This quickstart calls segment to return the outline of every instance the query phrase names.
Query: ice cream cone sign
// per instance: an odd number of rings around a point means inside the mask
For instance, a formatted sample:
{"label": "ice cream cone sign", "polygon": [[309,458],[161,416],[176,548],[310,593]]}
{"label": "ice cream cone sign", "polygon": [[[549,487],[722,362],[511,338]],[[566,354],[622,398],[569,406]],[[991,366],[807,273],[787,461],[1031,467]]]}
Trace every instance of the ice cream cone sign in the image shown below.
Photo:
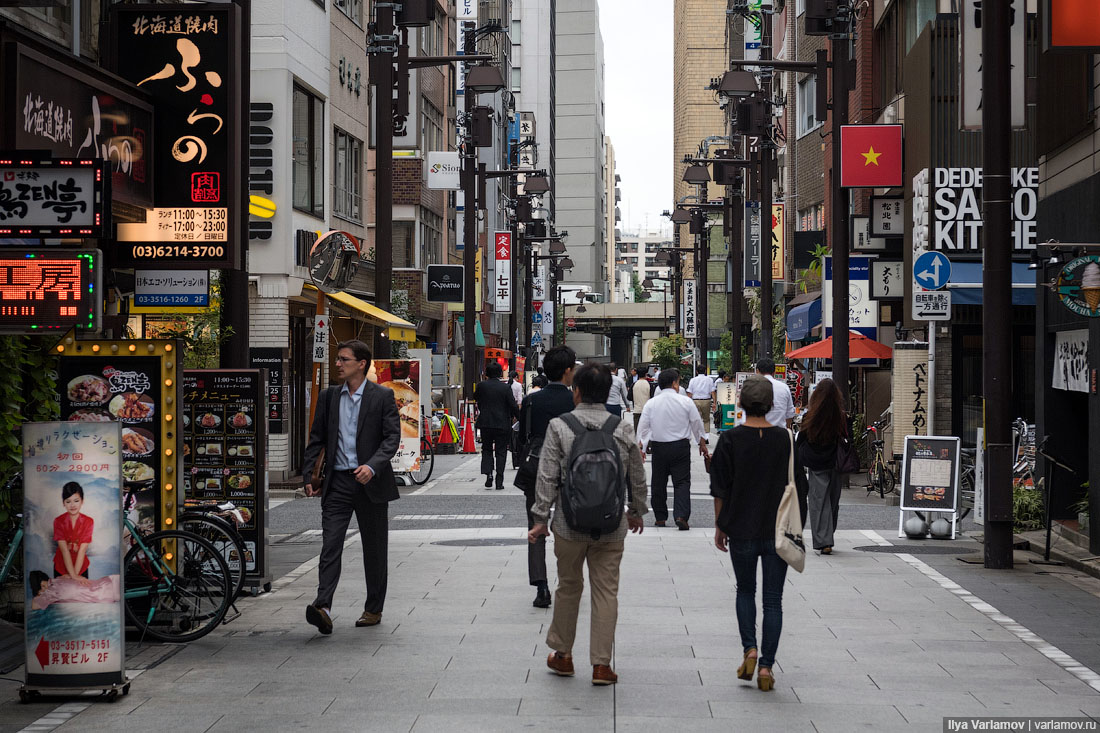
{"label": "ice cream cone sign", "polygon": [[1091,317],[1100,316],[1100,255],[1088,255],[1071,260],[1062,270],[1056,283],[1056,291],[1061,302],[1072,311],[1080,315]]}

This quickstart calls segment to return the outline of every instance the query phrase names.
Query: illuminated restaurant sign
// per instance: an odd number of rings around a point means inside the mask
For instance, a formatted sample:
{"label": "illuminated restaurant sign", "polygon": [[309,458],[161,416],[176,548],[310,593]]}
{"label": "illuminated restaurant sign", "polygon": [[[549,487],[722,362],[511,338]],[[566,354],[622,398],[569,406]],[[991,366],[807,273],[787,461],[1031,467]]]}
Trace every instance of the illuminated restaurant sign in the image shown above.
{"label": "illuminated restaurant sign", "polygon": [[99,330],[101,315],[101,251],[71,251],[50,249],[5,251],[0,259],[0,334],[36,334],[48,331],[65,331],[74,328],[79,332],[93,332]]}
{"label": "illuminated restaurant sign", "polygon": [[40,160],[0,157],[0,238],[15,238],[45,236],[74,237],[105,237],[105,221],[109,208],[104,206],[104,167],[101,161],[90,159],[51,159]]}

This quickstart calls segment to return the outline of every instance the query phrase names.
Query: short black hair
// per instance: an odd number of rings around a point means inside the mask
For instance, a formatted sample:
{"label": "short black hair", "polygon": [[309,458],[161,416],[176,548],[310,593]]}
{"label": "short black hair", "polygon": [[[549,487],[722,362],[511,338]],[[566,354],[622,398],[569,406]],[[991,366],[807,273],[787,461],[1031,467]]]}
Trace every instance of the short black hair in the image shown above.
{"label": "short black hair", "polygon": [[367,362],[365,370],[369,370],[372,362],[372,352],[369,346],[364,342],[358,339],[354,339],[338,343],[337,353],[343,349],[347,349],[351,350],[356,360]]}
{"label": "short black hair", "polygon": [[612,384],[611,371],[607,365],[594,362],[587,362],[575,371],[573,379],[573,388],[579,392],[583,403],[606,404]]}
{"label": "short black hair", "polygon": [[704,365],[700,365],[697,369],[697,375],[706,375],[708,372],[707,367]]}
{"label": "short black hair", "polygon": [[548,384],[548,379],[543,375],[539,374],[532,378],[532,387],[545,388]]}
{"label": "short black hair", "polygon": [[679,370],[672,368],[661,370],[658,376],[658,387],[662,390],[670,388],[673,383],[677,382],[680,378]]}
{"label": "short black hair", "polygon": [[576,362],[576,353],[571,347],[564,345],[560,345],[552,348],[547,352],[543,360],[543,365],[546,375],[550,381],[557,382],[561,381],[565,372],[569,369],[574,367]]}
{"label": "short black hair", "polygon": [[35,597],[41,593],[41,583],[44,581],[48,583],[51,577],[46,573],[40,570],[33,570],[28,575],[32,597]]}
{"label": "short black hair", "polygon": [[775,374],[775,363],[773,359],[769,357],[764,357],[757,361],[756,368],[761,375]]}
{"label": "short black hair", "polygon": [[85,499],[84,491],[81,485],[74,481],[70,481],[65,483],[62,490],[62,501],[66,500],[76,494],[80,495],[81,499]]}
{"label": "short black hair", "polygon": [[495,361],[490,361],[485,368],[485,373],[488,378],[495,378],[499,379],[503,374],[503,370],[500,364]]}
{"label": "short black hair", "polygon": [[518,379],[519,375],[518,371],[514,370],[510,371],[509,376],[512,379]]}
{"label": "short black hair", "polygon": [[728,373],[724,370],[720,370],[718,373],[718,377],[723,380],[727,379]]}

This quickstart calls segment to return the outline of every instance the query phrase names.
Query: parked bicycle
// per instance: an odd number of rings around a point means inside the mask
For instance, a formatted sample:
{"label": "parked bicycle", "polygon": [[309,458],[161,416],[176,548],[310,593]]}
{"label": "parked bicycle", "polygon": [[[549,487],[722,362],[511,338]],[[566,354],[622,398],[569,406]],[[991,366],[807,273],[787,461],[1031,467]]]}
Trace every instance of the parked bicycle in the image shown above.
{"label": "parked bicycle", "polygon": [[868,480],[867,491],[868,495],[877,490],[881,498],[896,491],[896,477],[886,461],[884,442],[881,432],[886,424],[885,413],[880,419],[867,427],[862,437],[864,442],[871,446],[871,458],[868,468]]}
{"label": "parked bicycle", "polygon": [[184,513],[178,517],[178,526],[182,529],[192,532],[207,540],[219,550],[225,559],[230,570],[233,602],[241,594],[244,585],[246,570],[246,550],[244,541],[237,529],[247,522],[242,510],[229,501],[222,503],[198,500],[186,500]]}
{"label": "parked bicycle", "polygon": [[414,484],[422,485],[428,481],[434,469],[434,443],[432,439],[431,420],[426,416],[422,416],[422,425],[420,443],[420,454],[416,468],[408,473]]}

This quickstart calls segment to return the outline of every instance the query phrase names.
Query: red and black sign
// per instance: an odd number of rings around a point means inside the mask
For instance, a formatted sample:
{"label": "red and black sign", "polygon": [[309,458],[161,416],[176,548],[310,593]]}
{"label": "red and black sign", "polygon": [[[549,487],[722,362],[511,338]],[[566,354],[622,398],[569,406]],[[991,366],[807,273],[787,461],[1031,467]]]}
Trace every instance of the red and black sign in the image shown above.
{"label": "red and black sign", "polygon": [[[155,191],[155,208],[226,208],[230,225],[224,247],[212,242],[169,248],[156,258],[158,268],[234,267],[237,260],[241,210],[241,114],[241,44],[238,39],[240,10],[235,4],[200,4],[172,5],[116,5],[111,8],[114,70],[154,98],[156,110],[156,147],[151,153],[158,170]],[[119,266],[144,261],[148,243],[120,242]]]}
{"label": "red and black sign", "polygon": [[37,334],[75,329],[79,332],[90,333],[99,330],[103,296],[101,290],[101,254],[98,250],[90,251],[55,250],[57,249],[0,250],[0,334]]}

